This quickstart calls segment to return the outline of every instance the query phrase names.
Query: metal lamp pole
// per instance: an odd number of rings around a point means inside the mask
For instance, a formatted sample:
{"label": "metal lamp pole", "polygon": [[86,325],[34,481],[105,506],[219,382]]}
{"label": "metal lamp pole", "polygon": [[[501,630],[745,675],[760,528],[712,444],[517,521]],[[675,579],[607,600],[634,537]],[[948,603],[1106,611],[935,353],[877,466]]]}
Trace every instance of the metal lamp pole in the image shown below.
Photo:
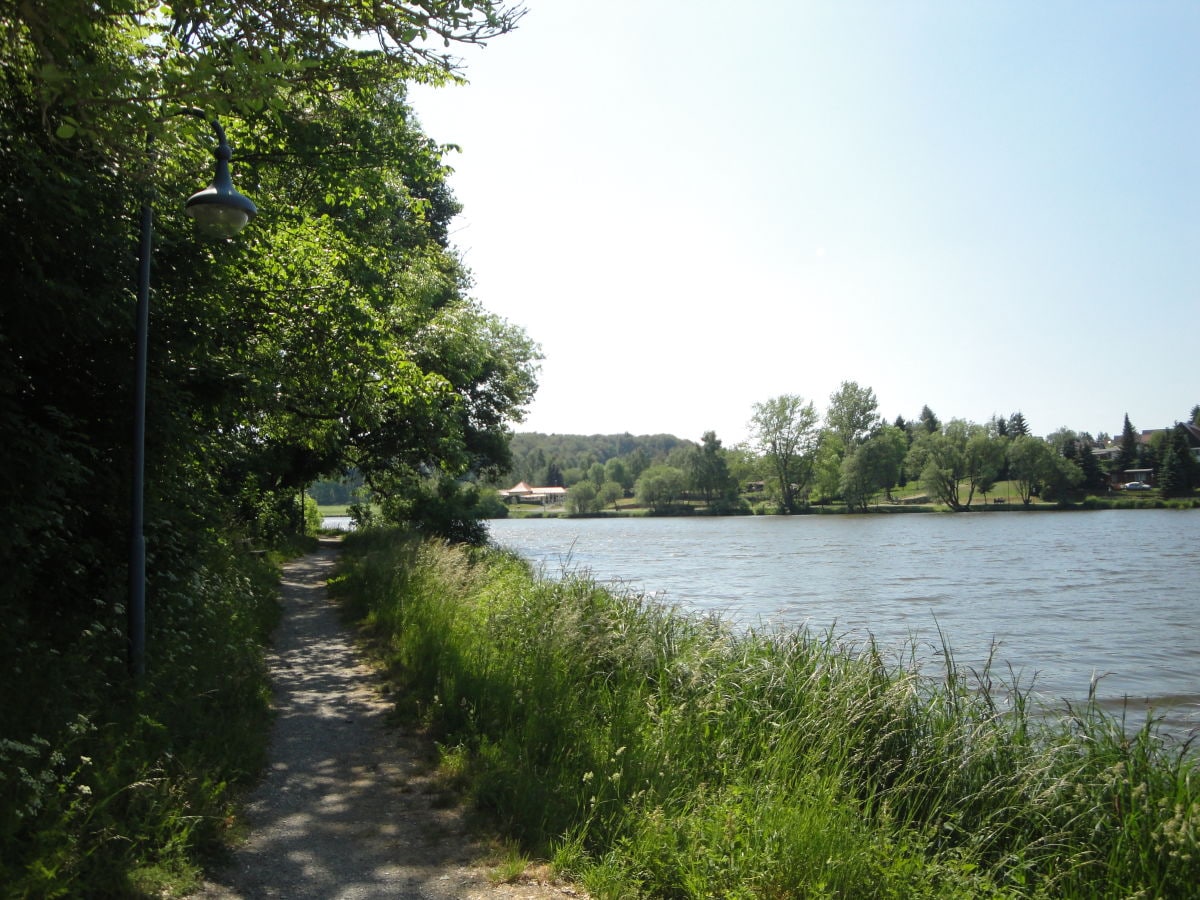
{"label": "metal lamp pole", "polygon": [[[128,647],[128,665],[134,677],[141,677],[145,670],[145,612],[146,560],[144,530],[144,486],[150,269],[153,249],[153,218],[152,199],[148,194],[141,208],[139,259],[137,278],[134,413],[130,559],[129,570],[129,604],[127,612]],[[239,233],[257,213],[254,203],[233,188],[229,168],[232,152],[222,127],[214,117],[210,123],[218,143],[214,151],[216,166],[213,184],[191,196],[184,207],[187,214],[195,219],[200,232],[212,237],[227,238]],[[203,110],[185,107],[174,114],[208,119]]]}

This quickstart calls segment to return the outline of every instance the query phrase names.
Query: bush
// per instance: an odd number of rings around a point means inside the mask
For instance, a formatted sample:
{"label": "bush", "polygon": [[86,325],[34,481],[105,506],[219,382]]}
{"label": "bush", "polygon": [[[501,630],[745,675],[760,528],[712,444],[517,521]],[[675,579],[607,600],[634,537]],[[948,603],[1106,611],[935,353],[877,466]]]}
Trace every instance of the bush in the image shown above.
{"label": "bush", "polygon": [[305,494],[303,515],[304,521],[304,534],[310,536],[316,535],[321,529],[323,525],[323,518],[320,512],[318,504],[315,498],[309,495]]}
{"label": "bush", "polygon": [[264,761],[270,702],[260,648],[277,616],[274,570],[258,558],[237,556],[227,547],[201,549],[188,578],[151,585],[148,608],[146,676],[136,686],[125,671],[124,635],[112,625],[122,610],[101,607],[69,640],[64,634],[49,646],[10,621],[7,636],[17,644],[6,647],[12,678],[5,677],[0,727],[0,896],[126,896],[160,892],[164,881],[178,888],[195,880],[200,860],[223,842],[237,788],[253,779]]}

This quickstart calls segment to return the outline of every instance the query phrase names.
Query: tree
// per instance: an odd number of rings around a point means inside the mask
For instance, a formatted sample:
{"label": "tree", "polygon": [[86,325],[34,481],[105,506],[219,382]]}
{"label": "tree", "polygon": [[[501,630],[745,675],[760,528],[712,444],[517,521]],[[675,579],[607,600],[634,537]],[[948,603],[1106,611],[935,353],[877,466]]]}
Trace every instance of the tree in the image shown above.
{"label": "tree", "polygon": [[1195,426],[1200,426],[1200,404],[1196,404],[1192,409],[1190,417],[1191,424]]}
{"label": "tree", "polygon": [[688,458],[688,471],[690,483],[703,497],[706,503],[711,506],[725,502],[736,496],[736,484],[730,476],[721,442],[713,431],[703,433],[701,446],[692,448]]}
{"label": "tree", "polygon": [[648,468],[641,474],[635,486],[635,494],[639,504],[648,507],[654,512],[659,513],[667,511],[681,498],[685,488],[686,480],[684,473],[676,468],[664,465],[656,465]]}
{"label": "tree", "polygon": [[625,490],[632,489],[633,481],[624,463],[620,458],[609,458],[604,464],[605,472],[605,480],[619,484]]}
{"label": "tree", "polygon": [[740,443],[731,448],[724,449],[723,453],[730,476],[736,490],[742,490],[750,483],[764,480],[764,461],[748,443]]}
{"label": "tree", "polygon": [[[982,432],[982,427],[954,418],[941,431],[921,433],[916,437],[905,464],[914,471],[919,471],[922,485],[936,500],[957,511],[969,509],[976,483],[972,478],[972,458],[968,452],[968,443],[973,436]],[[965,504],[960,498],[959,487],[963,481],[969,481],[969,490]]]}
{"label": "tree", "polygon": [[808,488],[808,496],[816,498],[818,502],[825,503],[841,496],[841,467],[847,454],[840,438],[834,431],[826,429],[820,431],[812,458]]}
{"label": "tree", "polygon": [[1052,452],[1044,442],[1027,435],[1018,435],[1009,443],[1008,458],[1010,479],[1014,482],[1023,505],[1030,505],[1033,495],[1037,493],[1039,488],[1039,477],[1045,466],[1045,461]]}
{"label": "tree", "polygon": [[798,508],[797,497],[808,482],[811,473],[813,453],[816,447],[818,418],[812,403],[806,401],[799,395],[785,394],[754,405],[752,418],[749,427],[755,449],[764,459],[772,474],[783,512],[794,513]]}
{"label": "tree", "polygon": [[598,491],[595,485],[587,479],[578,482],[570,488],[565,501],[565,506],[568,513],[573,514],[588,514],[596,512],[600,508],[601,503],[598,498]]}
{"label": "tree", "polygon": [[1068,458],[1053,452],[1052,447],[1050,460],[1041,476],[1042,486],[1042,495],[1044,499],[1057,501],[1060,505],[1065,504],[1071,494],[1084,479],[1084,474],[1077,460],[1073,458]]}
{"label": "tree", "polygon": [[921,410],[919,417],[919,425],[927,433],[934,433],[940,430],[941,426],[940,421],[928,405],[924,405]]}
{"label": "tree", "polygon": [[1079,448],[1078,461],[1082,475],[1082,486],[1089,490],[1099,490],[1106,486],[1106,479],[1094,454],[1091,442],[1083,442]]}
{"label": "tree", "polygon": [[1163,497],[1180,497],[1190,495],[1197,485],[1200,466],[1195,462],[1189,446],[1187,430],[1183,424],[1177,424],[1169,431],[1160,454],[1158,477],[1158,487]]}
{"label": "tree", "polygon": [[897,483],[902,463],[907,450],[907,441],[903,430],[894,426],[886,426],[877,433],[868,438],[844,459],[841,469],[840,491],[849,508],[865,511],[871,496],[881,489],[888,491]]}
{"label": "tree", "polygon": [[1046,436],[1045,441],[1059,454],[1070,457],[1078,453],[1079,434],[1073,430],[1066,427],[1062,427]]}
{"label": "tree", "polygon": [[565,486],[565,482],[564,475],[557,462],[552,460],[548,465],[544,477],[542,486],[551,487],[561,487]]}
{"label": "tree", "polygon": [[966,454],[966,462],[967,476],[970,486],[968,505],[975,492],[980,493],[986,501],[986,495],[992,490],[1004,467],[1008,438],[990,435],[986,429],[973,425],[967,441]]}
{"label": "tree", "polygon": [[877,412],[878,403],[872,388],[861,387],[854,381],[845,381],[830,395],[830,404],[825,417],[827,427],[838,435],[845,453],[851,452],[879,425],[880,419]]}
{"label": "tree", "polygon": [[626,455],[625,464],[628,478],[631,484],[635,483],[644,471],[650,466],[652,461],[650,455],[644,447],[638,446],[630,453]]}
{"label": "tree", "polygon": [[1019,496],[1025,505],[1030,505],[1033,496],[1042,490],[1049,499],[1065,500],[1068,492],[1083,480],[1083,473],[1078,464],[1061,456],[1045,441],[1029,435],[1015,437],[1009,447],[1009,465],[1011,478],[1016,484]]}
{"label": "tree", "polygon": [[618,501],[624,497],[625,490],[622,485],[614,481],[606,481],[601,485],[597,495],[597,501],[602,508],[611,504],[615,512],[618,507]]}
{"label": "tree", "polygon": [[1012,437],[1027,436],[1030,432],[1024,416],[1019,410],[1010,415],[1008,422],[1008,434]]}
{"label": "tree", "polygon": [[1139,455],[1139,439],[1127,413],[1125,413],[1121,436],[1119,440],[1119,453],[1115,462],[1115,469],[1118,473],[1137,467]]}

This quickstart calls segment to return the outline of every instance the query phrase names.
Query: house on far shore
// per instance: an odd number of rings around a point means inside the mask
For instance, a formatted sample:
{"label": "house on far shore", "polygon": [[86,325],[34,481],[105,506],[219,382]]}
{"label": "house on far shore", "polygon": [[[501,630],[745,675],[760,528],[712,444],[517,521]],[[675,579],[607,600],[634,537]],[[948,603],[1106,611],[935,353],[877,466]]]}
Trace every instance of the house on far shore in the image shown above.
{"label": "house on far shore", "polygon": [[[1186,432],[1188,447],[1194,460],[1200,463],[1200,426],[1190,423],[1180,423]],[[1171,429],[1163,429],[1143,430],[1138,439],[1141,446],[1149,446],[1153,438],[1157,435],[1165,433]]]}
{"label": "house on far shore", "polygon": [[1188,444],[1194,459],[1200,463],[1200,426],[1189,423],[1183,423],[1183,426],[1187,432]]}
{"label": "house on far shore", "polygon": [[508,503],[515,503],[532,502],[547,505],[561,502],[567,494],[567,488],[550,486],[544,487],[533,487],[522,481],[510,489],[498,491],[499,496]]}

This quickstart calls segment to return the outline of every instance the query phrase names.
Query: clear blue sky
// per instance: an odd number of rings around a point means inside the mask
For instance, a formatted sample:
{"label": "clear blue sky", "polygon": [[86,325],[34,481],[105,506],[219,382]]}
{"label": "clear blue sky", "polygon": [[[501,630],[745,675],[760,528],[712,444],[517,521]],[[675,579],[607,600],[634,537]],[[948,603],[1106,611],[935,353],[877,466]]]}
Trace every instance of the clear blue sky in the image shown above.
{"label": "clear blue sky", "polygon": [[750,0],[530,0],[518,31],[464,55],[469,87],[414,88],[411,99],[428,134],[458,146],[451,185],[465,208],[452,233],[485,308],[525,328],[544,350],[540,391],[520,429],[564,433],[671,433],[696,440],[710,428],[728,445],[744,438],[752,404],[782,393],[800,393],[821,409],[843,379],[873,387],[885,418],[914,417],[926,403],[942,418],[987,419],[1021,410],[1036,434],[1065,428],[1118,433],[1126,411],[1140,430],[1185,419],[1200,395],[1200,2],[950,2]]}

